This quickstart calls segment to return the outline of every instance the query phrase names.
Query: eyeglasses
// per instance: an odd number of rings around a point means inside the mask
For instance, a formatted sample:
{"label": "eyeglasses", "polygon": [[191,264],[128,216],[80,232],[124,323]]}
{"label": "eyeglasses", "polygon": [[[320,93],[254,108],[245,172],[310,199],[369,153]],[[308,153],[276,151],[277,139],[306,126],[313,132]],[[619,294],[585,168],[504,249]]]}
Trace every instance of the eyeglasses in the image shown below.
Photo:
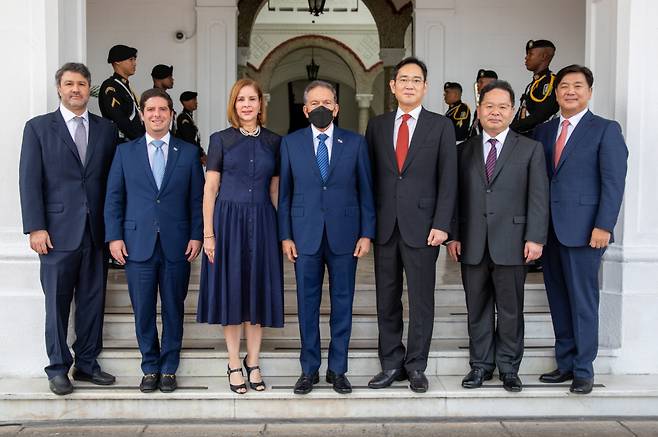
{"label": "eyeglasses", "polygon": [[396,81],[404,86],[411,85],[416,88],[422,87],[421,86],[426,82],[422,79],[417,77],[415,78],[411,78],[404,76],[397,79],[396,80]]}

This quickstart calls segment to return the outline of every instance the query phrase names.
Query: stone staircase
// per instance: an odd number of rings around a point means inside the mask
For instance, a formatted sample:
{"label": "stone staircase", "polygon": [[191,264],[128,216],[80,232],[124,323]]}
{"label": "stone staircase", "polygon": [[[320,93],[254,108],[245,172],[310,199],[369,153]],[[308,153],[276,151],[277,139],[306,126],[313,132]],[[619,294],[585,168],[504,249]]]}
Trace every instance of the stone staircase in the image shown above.
{"label": "stone staircase", "polygon": [[[377,329],[372,255],[359,262],[348,373],[355,391],[347,396],[338,395],[322,380],[309,396],[296,396],[291,391],[299,372],[299,340],[293,272],[289,264],[285,264],[285,302],[286,326],[281,329],[266,329],[260,362],[269,389],[262,394],[251,391],[240,397],[229,391],[226,376],[227,355],[221,327],[195,323],[200,264],[195,262],[186,305],[184,340],[179,373],[179,389],[171,394],[155,393],[142,395],[137,388],[141,377],[140,356],[134,335],[134,322],[123,271],[112,269],[108,283],[104,336],[104,350],[100,358],[102,367],[117,376],[117,384],[107,388],[77,382],[73,395],[58,397],[49,392],[46,378],[22,379],[0,379],[0,421],[83,419],[238,419],[260,418],[269,420],[379,418],[390,420],[414,417],[432,418],[453,417],[623,416],[652,415],[658,414],[658,376],[628,376],[612,375],[616,350],[601,350],[596,361],[597,385],[592,395],[579,397],[568,393],[568,384],[544,385],[537,382],[537,375],[554,368],[552,327],[541,274],[528,274],[525,297],[526,348],[521,369],[524,391],[519,394],[508,394],[496,378],[477,390],[463,390],[459,382],[468,369],[468,343],[465,307],[458,266],[446,260],[443,251],[438,263],[434,333],[427,370],[431,389],[425,394],[414,394],[403,381],[383,390],[368,390],[366,381],[380,369],[377,353]],[[321,311],[324,364],[326,364],[329,304],[326,292]]]}

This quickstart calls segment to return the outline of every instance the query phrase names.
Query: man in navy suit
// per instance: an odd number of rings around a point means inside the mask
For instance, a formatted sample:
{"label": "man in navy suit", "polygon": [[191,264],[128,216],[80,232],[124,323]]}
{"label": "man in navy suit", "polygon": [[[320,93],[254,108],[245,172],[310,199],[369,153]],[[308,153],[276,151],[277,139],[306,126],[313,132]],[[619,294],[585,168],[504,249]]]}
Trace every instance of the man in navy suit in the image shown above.
{"label": "man in navy suit", "polygon": [[[172,392],[177,388],[176,373],[179,363],[183,332],[184,302],[187,292],[190,273],[190,264],[200,253],[202,241],[202,202],[204,178],[196,146],[177,139],[169,134],[173,103],[167,93],[159,89],[152,89],[143,93],[139,102],[146,129],[146,135],[118,147],[109,175],[105,212],[106,236],[112,256],[125,268],[135,319],[136,334],[142,358],[143,377],[140,386],[141,392],[151,392],[158,388],[164,392]],[[160,345],[156,323],[156,307],[158,288],[160,293],[162,320],[162,337]]]}
{"label": "man in navy suit", "polygon": [[613,232],[620,208],[624,191],[628,151],[618,123],[595,115],[587,109],[592,94],[593,74],[587,67],[571,65],[560,70],[556,77],[556,94],[561,116],[536,128],[535,137],[544,144],[550,187],[550,223],[548,239],[544,253],[544,277],[554,328],[557,369],[540,377],[540,382],[557,383],[573,380],[569,391],[579,394],[591,393],[594,379],[593,363],[598,351],[598,312],[599,298],[598,275],[602,256],[609,243],[613,241]]}
{"label": "man in navy suit", "polygon": [[107,177],[118,137],[117,129],[112,123],[88,112],[87,105],[90,94],[90,72],[84,64],[66,63],[56,72],[56,82],[61,105],[55,112],[35,117],[26,123],[20,157],[19,182],[24,233],[29,235],[30,248],[40,255],[41,282],[45,297],[45,341],[50,364],[45,368],[51,391],[60,396],[74,391],[67,374],[74,361],[67,344],[67,333],[71,301],[75,295],[75,324],[76,340],[73,345],[75,356],[73,379],[103,385],[114,384],[115,377],[101,371],[97,358],[102,349],[102,337],[106,276],[103,212],[103,204]]}
{"label": "man in navy suit", "polygon": [[281,165],[278,216],[279,220],[279,235],[284,253],[295,266],[301,346],[300,358],[302,373],[294,388],[295,394],[308,394],[319,380],[319,368],[321,363],[319,315],[325,266],[328,267],[331,304],[330,326],[331,332],[326,379],[339,394],[351,393],[351,385],[346,377],[357,260],[369,252],[370,242],[375,233],[375,216],[372,192],[372,183],[366,142],[363,136],[341,129],[332,123],[339,110],[335,88],[327,82],[314,81],[307,86],[304,93],[304,112],[312,126],[297,131],[283,138],[281,145]]}

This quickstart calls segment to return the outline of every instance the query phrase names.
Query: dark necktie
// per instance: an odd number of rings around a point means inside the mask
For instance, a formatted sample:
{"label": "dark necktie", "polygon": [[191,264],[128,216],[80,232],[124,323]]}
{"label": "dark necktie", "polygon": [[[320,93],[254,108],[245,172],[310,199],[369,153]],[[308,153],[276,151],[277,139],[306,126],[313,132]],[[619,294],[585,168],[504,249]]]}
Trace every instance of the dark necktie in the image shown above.
{"label": "dark necktie", "polygon": [[492,178],[496,163],[497,158],[497,154],[496,145],[499,142],[494,138],[492,138],[487,141],[492,145],[486,159],[485,168],[487,178],[487,182],[491,183],[491,178]]}
{"label": "dark necktie", "polygon": [[401,123],[398,132],[396,142],[396,157],[399,171],[401,172],[408,152],[409,144],[409,129],[407,123],[407,121],[412,117],[408,114],[403,114]]}

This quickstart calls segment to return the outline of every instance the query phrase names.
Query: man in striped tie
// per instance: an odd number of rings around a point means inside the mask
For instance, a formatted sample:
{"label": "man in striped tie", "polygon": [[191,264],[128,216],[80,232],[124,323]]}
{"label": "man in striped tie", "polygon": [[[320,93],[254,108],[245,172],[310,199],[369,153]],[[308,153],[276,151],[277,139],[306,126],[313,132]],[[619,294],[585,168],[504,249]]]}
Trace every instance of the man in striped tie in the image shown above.
{"label": "man in striped tie", "polygon": [[278,213],[280,238],[284,254],[295,266],[301,347],[300,358],[302,373],[294,388],[295,394],[308,394],[319,380],[319,370],[321,363],[319,316],[325,265],[329,273],[331,308],[330,322],[331,340],[329,346],[326,379],[339,394],[351,393],[351,385],[346,376],[352,320],[352,310],[357,260],[368,253],[375,233],[375,214],[368,152],[364,137],[334,125],[333,120],[339,111],[336,92],[331,83],[316,80],[307,86],[304,95],[304,111],[312,126],[297,131],[283,138],[281,145],[281,162]]}
{"label": "man in striped tie", "polygon": [[462,382],[463,388],[476,388],[489,379],[497,366],[504,389],[517,393],[523,389],[518,374],[524,348],[524,324],[523,311],[526,264],[540,256],[546,240],[548,225],[548,184],[542,145],[508,129],[514,113],[514,93],[508,82],[496,80],[482,88],[477,112],[484,133],[471,138],[460,147],[458,154],[459,199],[453,225],[452,241],[448,243],[448,251],[453,260],[460,261],[467,306],[470,359],[471,369]]}

